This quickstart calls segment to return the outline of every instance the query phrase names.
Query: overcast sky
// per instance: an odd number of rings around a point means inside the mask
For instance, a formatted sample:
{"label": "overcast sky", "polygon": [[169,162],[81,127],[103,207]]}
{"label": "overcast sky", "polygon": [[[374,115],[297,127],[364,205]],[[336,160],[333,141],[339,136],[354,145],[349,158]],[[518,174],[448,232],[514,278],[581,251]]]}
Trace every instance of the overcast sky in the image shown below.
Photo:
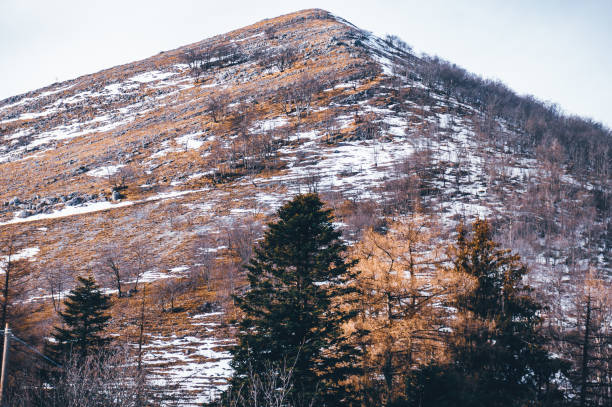
{"label": "overcast sky", "polygon": [[395,34],[413,46],[416,51],[437,55],[485,77],[499,79],[521,94],[532,94],[542,100],[557,103],[565,112],[590,117],[612,127],[612,0],[418,0],[272,1],[120,0],[0,0],[0,99],[113,66],[137,60],[271,17],[302,9],[318,7],[332,12],[377,35]]}

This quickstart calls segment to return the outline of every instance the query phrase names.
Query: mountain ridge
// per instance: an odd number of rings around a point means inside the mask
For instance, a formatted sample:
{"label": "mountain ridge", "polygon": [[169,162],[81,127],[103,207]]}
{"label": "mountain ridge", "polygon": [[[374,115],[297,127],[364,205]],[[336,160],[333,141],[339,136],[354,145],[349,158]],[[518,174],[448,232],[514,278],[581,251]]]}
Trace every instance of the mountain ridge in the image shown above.
{"label": "mountain ridge", "polygon": [[[213,327],[227,319],[220,310],[231,313],[231,295],[244,287],[240,271],[273,211],[297,192],[318,191],[336,214],[346,240],[355,243],[367,227],[380,227],[386,219],[421,211],[436,217],[449,240],[457,223],[476,217],[491,218],[498,241],[520,253],[533,271],[532,281],[546,296],[553,295],[547,287],[559,279],[565,287],[595,266],[610,276],[610,132],[584,120],[560,115],[548,106],[516,95],[499,83],[483,80],[447,62],[413,55],[408,46],[395,37],[380,39],[323,10],[309,9],[269,19],[141,60],[117,66],[0,101],[0,207],[0,235],[15,237],[23,256],[30,258],[34,276],[31,297],[45,305],[56,287],[46,279],[46,270],[65,270],[64,289],[71,284],[70,277],[94,271],[110,292],[117,293],[107,271],[110,259],[122,265],[124,284],[133,285],[131,254],[145,243],[154,256],[141,277],[160,293],[150,307],[166,309],[170,300],[180,302],[183,311],[161,313],[163,321],[150,330],[152,353],[168,360],[163,366],[175,374],[181,370],[181,351],[154,350],[174,341],[204,358],[207,372],[219,363],[222,374],[198,377],[201,382],[188,390],[216,387],[228,373],[226,346],[231,342],[231,326],[224,323],[217,333]],[[214,264],[210,277],[215,289],[179,293],[173,283],[198,280],[204,264]],[[129,312],[117,311],[116,331],[133,329]],[[213,303],[214,312],[197,311],[202,303]],[[194,357],[187,364],[197,374],[200,360]],[[130,309],[129,297],[121,306]]]}

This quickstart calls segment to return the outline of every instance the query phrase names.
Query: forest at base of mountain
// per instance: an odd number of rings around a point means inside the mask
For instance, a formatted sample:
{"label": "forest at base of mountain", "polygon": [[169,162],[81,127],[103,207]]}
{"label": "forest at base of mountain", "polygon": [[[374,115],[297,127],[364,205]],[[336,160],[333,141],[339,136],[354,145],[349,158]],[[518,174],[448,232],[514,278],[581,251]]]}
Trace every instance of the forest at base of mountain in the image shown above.
{"label": "forest at base of mountain", "polygon": [[[528,296],[542,306],[530,323],[538,327],[527,343],[543,346],[564,374],[533,377],[535,370],[523,376],[528,394],[551,403],[564,396],[566,404],[606,405],[610,398],[610,314],[608,306],[612,241],[610,194],[610,130],[589,120],[565,115],[554,105],[518,95],[499,82],[484,80],[440,58],[415,55],[407,44],[392,35],[382,40],[322,10],[308,10],[269,20],[143,60],[0,101],[0,201],[0,219],[3,314],[17,336],[40,351],[62,322],[66,295],[78,286],[77,276],[93,275],[112,303],[106,334],[126,346],[106,357],[115,367],[137,362],[148,372],[149,395],[164,405],[197,405],[219,397],[234,371],[230,363],[242,311],[236,298],[251,287],[245,267],[279,207],[305,191],[318,191],[326,206],[334,210],[335,224],[360,267],[368,266],[375,282],[386,252],[396,245],[401,248],[409,219],[423,221],[418,231],[434,236],[413,253],[444,263],[454,258],[447,248],[458,246],[456,228],[461,222],[468,228],[477,217],[488,220],[492,240],[520,255],[529,270],[520,280],[534,289]],[[391,309],[388,331],[383,320],[353,322],[353,328],[376,346],[361,364],[370,370],[352,385],[369,389],[375,403],[403,402],[462,390],[464,398],[493,387],[466,373],[468,359],[455,348],[473,349],[452,341],[455,304],[436,308],[422,319],[398,318]],[[79,395],[107,392],[109,384],[145,383],[135,370],[103,369],[110,375],[75,376],[60,383],[81,383]],[[509,322],[492,310],[490,315],[465,321],[475,344],[496,345]],[[44,363],[15,339],[9,380],[26,383]],[[427,269],[437,273],[416,278],[415,283],[447,289],[453,285],[436,265]],[[251,387],[267,374],[279,383],[287,378],[287,369],[275,365],[252,379]],[[496,371],[503,354],[493,345],[490,361],[479,361],[497,375],[517,373]],[[93,359],[74,365],[92,374],[102,361]],[[425,329],[424,337],[407,336],[393,342],[396,328],[403,334]],[[364,332],[381,328],[390,343]],[[454,298],[445,291],[432,301],[439,305]],[[124,387],[116,387],[116,394],[141,394]],[[387,362],[383,354],[407,354]],[[425,359],[413,346],[425,346]],[[423,383],[436,383],[431,395]],[[416,302],[420,297],[413,292],[404,295]],[[383,315],[375,306],[366,315]],[[390,277],[389,284],[408,284]]]}

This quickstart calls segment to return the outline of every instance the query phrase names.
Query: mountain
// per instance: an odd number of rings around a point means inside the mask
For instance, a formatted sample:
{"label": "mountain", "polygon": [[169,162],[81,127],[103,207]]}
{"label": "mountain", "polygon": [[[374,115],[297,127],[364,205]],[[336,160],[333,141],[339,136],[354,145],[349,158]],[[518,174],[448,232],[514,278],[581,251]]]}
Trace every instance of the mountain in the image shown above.
{"label": "mountain", "polygon": [[[29,258],[32,274],[28,300],[42,304],[50,314],[51,301],[73,285],[73,276],[93,272],[110,289],[126,291],[113,322],[117,333],[136,336],[136,299],[126,294],[136,278],[152,287],[147,361],[161,382],[166,378],[183,390],[215,392],[231,372],[225,347],[232,342],[232,326],[227,323],[232,294],[244,286],[240,267],[250,256],[253,242],[261,236],[263,225],[281,204],[299,192],[318,191],[336,214],[346,240],[354,243],[366,227],[380,225],[381,219],[418,210],[434,215],[450,237],[458,222],[481,216],[492,220],[497,240],[520,254],[532,270],[531,279],[544,298],[570,293],[574,282],[580,280],[591,266],[609,277],[611,270],[610,181],[612,136],[609,129],[583,118],[563,116],[555,106],[515,93],[500,83],[483,79],[439,58],[416,54],[398,37],[379,38],[324,10],[307,10],[270,19],[142,60],[94,73],[0,101],[0,234],[18,243],[17,255]],[[199,280],[211,282],[211,291],[197,288]]]}

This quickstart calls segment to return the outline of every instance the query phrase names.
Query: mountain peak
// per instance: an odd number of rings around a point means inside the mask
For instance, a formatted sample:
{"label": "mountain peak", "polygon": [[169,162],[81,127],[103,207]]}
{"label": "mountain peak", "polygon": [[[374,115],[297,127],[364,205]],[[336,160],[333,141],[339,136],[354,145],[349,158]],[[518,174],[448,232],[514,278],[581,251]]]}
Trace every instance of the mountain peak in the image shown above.
{"label": "mountain peak", "polygon": [[[458,222],[475,216],[492,218],[496,237],[521,254],[543,285],[576,272],[581,264],[596,264],[610,271],[610,133],[580,118],[565,118],[550,106],[519,96],[498,82],[486,81],[442,60],[415,57],[407,45],[395,37],[381,39],[321,9],[309,9],[265,20],[179,48],[0,101],[0,233],[27,243],[18,253],[36,260],[42,270],[104,271],[109,257],[121,251],[137,252],[144,242],[156,259],[143,280],[170,296],[185,281],[201,281],[204,266],[216,290],[215,307],[230,306],[232,295],[242,285],[241,272],[264,225],[278,207],[298,193],[316,190],[335,211],[346,240],[355,243],[366,229],[380,227],[386,220],[419,212],[432,214],[447,240]],[[204,350],[230,343],[230,328],[203,329],[195,316],[203,312],[188,293],[181,300],[188,312],[174,315],[188,328],[180,334],[191,335],[195,329],[204,339],[185,336]],[[208,370],[194,378],[198,392],[217,384],[230,372],[227,352],[218,352],[209,363],[225,364],[226,369]],[[176,330],[175,322],[161,317],[156,338],[167,338]],[[180,365],[202,355],[197,353],[176,359],[168,376],[181,381]],[[118,315],[117,326],[129,326],[130,315]],[[207,325],[220,316],[214,312],[204,316]],[[50,294],[41,287],[42,303]],[[38,271],[34,282],[46,277]]]}

